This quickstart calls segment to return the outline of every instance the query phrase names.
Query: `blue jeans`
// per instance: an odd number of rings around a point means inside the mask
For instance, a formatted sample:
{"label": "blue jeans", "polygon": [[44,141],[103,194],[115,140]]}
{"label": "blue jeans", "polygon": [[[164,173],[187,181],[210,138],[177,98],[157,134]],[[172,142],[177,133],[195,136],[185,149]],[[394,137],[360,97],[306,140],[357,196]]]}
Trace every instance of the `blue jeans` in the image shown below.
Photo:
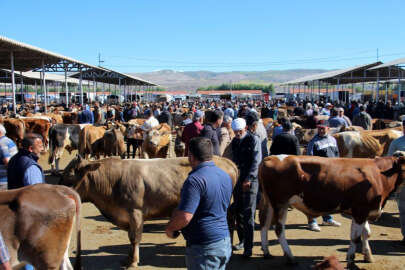
{"label": "blue jeans", "polygon": [[227,264],[231,256],[232,250],[230,240],[230,236],[223,239],[213,243],[205,245],[192,245],[186,247],[186,263],[187,269],[196,270],[205,270],[216,269],[225,270]]}
{"label": "blue jeans", "polygon": [[[332,216],[330,215],[325,215],[327,216],[322,216],[323,221],[326,222],[333,220]],[[311,219],[309,219],[308,222],[308,224],[318,223],[317,222],[315,218]]]}

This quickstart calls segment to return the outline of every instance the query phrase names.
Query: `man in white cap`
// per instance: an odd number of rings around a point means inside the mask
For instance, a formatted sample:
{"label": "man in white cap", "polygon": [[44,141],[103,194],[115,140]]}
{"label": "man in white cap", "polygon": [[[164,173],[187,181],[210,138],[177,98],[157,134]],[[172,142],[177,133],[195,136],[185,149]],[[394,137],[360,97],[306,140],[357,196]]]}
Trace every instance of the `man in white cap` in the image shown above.
{"label": "man in white cap", "polygon": [[321,115],[325,115],[330,116],[330,111],[332,108],[332,104],[330,103],[326,103],[324,108],[322,108],[321,113]]}
{"label": "man in white cap", "polygon": [[235,138],[231,141],[232,155],[232,159],[238,167],[239,171],[240,171],[238,180],[234,190],[234,210],[236,214],[236,227],[240,243],[234,246],[234,250],[239,250],[244,248],[243,256],[247,258],[251,258],[253,243],[254,224],[256,205],[256,201],[258,190],[258,168],[262,158],[261,145],[259,137],[247,131],[246,121],[242,118],[238,118],[232,121],[232,128],[235,134]]}

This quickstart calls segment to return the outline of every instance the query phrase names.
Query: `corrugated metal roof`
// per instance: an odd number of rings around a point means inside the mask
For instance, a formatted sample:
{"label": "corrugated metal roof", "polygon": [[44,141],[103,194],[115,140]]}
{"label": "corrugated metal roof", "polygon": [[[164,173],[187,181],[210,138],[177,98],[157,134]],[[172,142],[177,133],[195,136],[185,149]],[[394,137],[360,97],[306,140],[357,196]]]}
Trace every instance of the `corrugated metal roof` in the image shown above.
{"label": "corrugated metal roof", "polygon": [[379,65],[371,68],[369,68],[369,70],[373,70],[382,68],[394,66],[398,65],[405,64],[405,58],[401,58],[399,59],[398,59],[382,64]]}
{"label": "corrugated metal roof", "polygon": [[13,51],[15,60],[15,70],[22,71],[28,71],[42,66],[42,59],[44,59],[45,64],[54,64],[59,62],[62,60],[73,63],[76,63],[86,67],[99,69],[98,67],[79,61],[69,57],[39,48],[31,45],[8,38],[0,35],[0,68],[7,69],[11,68],[10,52]]}
{"label": "corrugated metal roof", "polygon": [[337,70],[327,72],[323,73],[306,76],[301,78],[282,83],[279,85],[297,84],[301,83],[305,83],[315,81],[324,81],[328,79],[333,79],[352,72],[362,70],[366,70],[370,68],[381,64],[383,62],[374,62],[374,63],[355,66],[353,67]]}
{"label": "corrugated metal roof", "polygon": [[242,94],[262,94],[262,90],[197,90],[198,95],[199,94],[206,95],[216,95],[233,94],[239,95]]}

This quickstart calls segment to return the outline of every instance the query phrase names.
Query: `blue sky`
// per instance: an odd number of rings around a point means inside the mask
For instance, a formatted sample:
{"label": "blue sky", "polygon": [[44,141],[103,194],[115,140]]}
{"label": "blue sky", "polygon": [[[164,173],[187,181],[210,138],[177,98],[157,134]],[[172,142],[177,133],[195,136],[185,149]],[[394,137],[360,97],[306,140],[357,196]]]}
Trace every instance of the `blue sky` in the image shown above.
{"label": "blue sky", "polygon": [[363,0],[316,1],[306,0],[283,1],[197,0],[144,0],[108,1],[104,0],[30,1],[0,0],[0,35],[2,35],[93,64],[97,64],[98,53],[101,53],[105,66],[123,72],[145,72],[163,69],[188,70],[234,71],[279,70],[305,68],[319,68],[330,69],[341,68],[375,61],[378,47],[381,61],[388,61],[405,56],[404,9],[405,4],[403,0]]}

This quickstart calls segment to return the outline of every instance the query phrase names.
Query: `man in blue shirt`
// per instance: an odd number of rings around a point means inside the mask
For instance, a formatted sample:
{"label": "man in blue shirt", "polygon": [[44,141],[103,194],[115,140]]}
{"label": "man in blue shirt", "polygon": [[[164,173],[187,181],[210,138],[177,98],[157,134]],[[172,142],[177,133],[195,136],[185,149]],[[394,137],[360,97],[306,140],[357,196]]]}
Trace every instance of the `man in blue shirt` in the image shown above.
{"label": "man in blue shirt", "polygon": [[174,212],[169,222],[166,227],[166,233],[168,237],[173,238],[177,237],[177,232],[181,229],[187,243],[186,248],[186,265],[188,269],[224,269],[230,258],[232,252],[229,232],[227,220],[227,211],[232,194],[232,181],[229,175],[221,169],[217,167],[212,160],[213,152],[213,146],[209,139],[202,137],[196,137],[189,141],[189,160],[192,170],[183,185],[181,192],[181,197],[179,207]]}
{"label": "man in blue shirt", "polygon": [[0,190],[6,190],[7,188],[7,166],[10,159],[10,158],[16,154],[18,150],[17,147],[13,141],[9,138],[4,135],[6,135],[6,131],[3,125],[1,123],[0,126]]}

